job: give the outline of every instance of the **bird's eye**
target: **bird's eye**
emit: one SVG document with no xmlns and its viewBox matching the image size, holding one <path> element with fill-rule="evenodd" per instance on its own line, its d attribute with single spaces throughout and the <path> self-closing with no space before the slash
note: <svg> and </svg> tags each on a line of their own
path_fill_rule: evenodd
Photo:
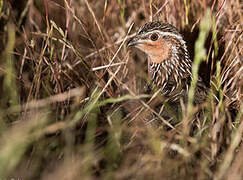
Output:
<svg viewBox="0 0 243 180">
<path fill-rule="evenodd" d="M 152 33 L 154 34 L 151 34 L 150 38 L 153 42 L 154 41 L 158 40 L 159 36 L 157 33 Z"/>
</svg>

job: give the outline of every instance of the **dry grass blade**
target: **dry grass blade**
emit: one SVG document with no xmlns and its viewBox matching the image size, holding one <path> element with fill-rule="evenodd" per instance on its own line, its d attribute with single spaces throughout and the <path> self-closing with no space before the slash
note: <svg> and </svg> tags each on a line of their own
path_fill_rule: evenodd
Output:
<svg viewBox="0 0 243 180">
<path fill-rule="evenodd" d="M 88 9 L 92 15 L 93 18 L 97 27 L 102 38 L 102 40 L 105 40 L 100 26 L 98 22 L 94 12 L 90 6 L 89 2 L 87 1 L 89 0 L 85 0 L 86 6 L 87 4 Z"/>
<path fill-rule="evenodd" d="M 63 93 L 58 94 L 44 99 L 38 100 L 34 100 L 22 105 L 14 106 L 7 111 L 12 112 L 16 112 L 20 111 L 24 109 L 25 110 L 37 109 L 45 107 L 50 104 L 58 102 L 62 102 L 68 100 L 73 97 L 83 97 L 85 93 L 86 89 L 85 87 L 80 87 L 82 88 L 75 88 Z"/>
</svg>

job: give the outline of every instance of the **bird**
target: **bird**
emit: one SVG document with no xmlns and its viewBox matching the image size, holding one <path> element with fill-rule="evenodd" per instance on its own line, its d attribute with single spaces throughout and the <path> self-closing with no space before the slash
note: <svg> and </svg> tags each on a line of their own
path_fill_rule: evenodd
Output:
<svg viewBox="0 0 243 180">
<path fill-rule="evenodd" d="M 135 36 L 130 39 L 127 44 L 127 47 L 133 47 L 137 48 L 145 53 L 147 57 L 148 63 L 148 76 L 151 80 L 153 85 L 155 85 L 161 92 L 164 97 L 170 102 L 178 102 L 182 97 L 186 102 L 189 88 L 192 77 L 192 60 L 189 54 L 186 43 L 182 35 L 177 28 L 170 24 L 165 22 L 157 21 L 152 21 L 154 22 L 149 22 L 140 27 Z M 195 95 L 194 100 L 196 104 L 201 103 L 205 100 L 206 94 L 206 87 L 202 80 L 203 79 L 199 76 L 195 90 Z"/>
</svg>

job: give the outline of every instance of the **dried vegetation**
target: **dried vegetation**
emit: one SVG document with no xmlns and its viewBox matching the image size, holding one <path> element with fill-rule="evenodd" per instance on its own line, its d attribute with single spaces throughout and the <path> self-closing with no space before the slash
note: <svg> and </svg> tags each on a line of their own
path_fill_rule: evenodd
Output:
<svg viewBox="0 0 243 180">
<path fill-rule="evenodd" d="M 242 143 L 243 127 L 242 111 L 243 77 L 242 31 L 243 27 L 242 4 L 241 0 L 214 0 L 209 2 L 205 0 L 93 0 L 18 0 L 18 3 L 13 0 L 0 1 L 0 169 L 0 178 L 37 179 L 243 179 L 243 147 Z M 159 20 L 171 23 L 179 29 L 185 37 L 192 57 L 200 57 L 201 64 L 198 71 L 208 86 L 208 97 L 206 102 L 199 106 L 181 103 L 181 111 L 176 113 L 177 121 L 163 119 L 150 99 L 155 94 L 145 94 L 144 86 L 148 80 L 146 72 L 147 64 L 144 54 L 138 51 L 131 51 L 126 48 L 126 40 L 135 33 L 139 26 L 150 20 Z M 161 121 L 159 128 L 151 127 L 149 122 L 157 119 Z M 210 33 L 201 26 L 203 20 L 210 29 Z M 202 45 L 201 49 L 194 48 L 196 42 Z M 206 35 L 207 39 L 198 38 L 200 33 Z M 175 113 L 168 116 L 174 117 Z"/>
</svg>

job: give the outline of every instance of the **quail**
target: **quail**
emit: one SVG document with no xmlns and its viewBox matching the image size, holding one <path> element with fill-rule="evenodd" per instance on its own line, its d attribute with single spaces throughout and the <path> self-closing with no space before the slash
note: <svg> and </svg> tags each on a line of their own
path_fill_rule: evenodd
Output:
<svg viewBox="0 0 243 180">
<path fill-rule="evenodd" d="M 182 98 L 185 100 L 187 99 L 187 95 L 192 77 L 191 71 L 192 67 L 192 61 L 189 55 L 185 40 L 184 41 L 183 37 L 175 27 L 171 24 L 158 21 L 147 23 L 140 28 L 137 32 L 135 36 L 130 39 L 127 44 L 128 47 L 134 47 L 139 49 L 144 52 L 147 56 L 148 62 L 148 75 L 151 80 L 155 86 L 161 90 L 161 92 L 168 101 L 175 102 Z M 195 91 L 195 96 L 194 101 L 196 104 L 204 101 L 206 96 L 205 97 L 206 87 L 199 75 L 197 85 Z"/>
</svg>

